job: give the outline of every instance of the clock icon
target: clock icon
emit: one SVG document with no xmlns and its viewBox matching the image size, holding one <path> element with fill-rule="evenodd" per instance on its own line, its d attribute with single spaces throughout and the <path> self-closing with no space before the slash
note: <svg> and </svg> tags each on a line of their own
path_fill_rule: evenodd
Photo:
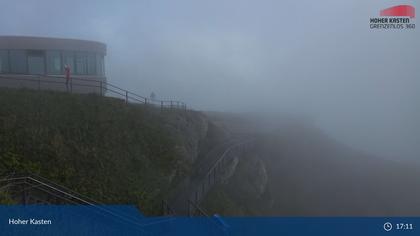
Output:
<svg viewBox="0 0 420 236">
<path fill-rule="evenodd" d="M 386 222 L 383 226 L 384 230 L 388 232 L 392 230 L 392 224 L 390 222 Z"/>
</svg>

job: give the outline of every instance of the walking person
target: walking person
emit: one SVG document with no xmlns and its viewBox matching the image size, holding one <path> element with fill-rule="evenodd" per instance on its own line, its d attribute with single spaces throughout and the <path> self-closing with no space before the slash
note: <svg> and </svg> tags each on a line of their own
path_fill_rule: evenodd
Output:
<svg viewBox="0 0 420 236">
<path fill-rule="evenodd" d="M 156 101 L 156 95 L 153 91 L 150 95 L 150 98 L 152 102 Z"/>
</svg>

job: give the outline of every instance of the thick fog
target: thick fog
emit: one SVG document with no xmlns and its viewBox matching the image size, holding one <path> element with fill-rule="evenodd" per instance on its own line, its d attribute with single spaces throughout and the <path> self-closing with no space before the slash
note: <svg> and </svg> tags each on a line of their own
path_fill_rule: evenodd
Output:
<svg viewBox="0 0 420 236">
<path fill-rule="evenodd" d="M 370 30 L 369 23 L 370 17 L 379 17 L 379 10 L 398 4 L 411 4 L 415 7 L 420 7 L 417 1 L 298 1 L 294 0 L 280 1 L 213 0 L 209 1 L 186 0 L 168 1 L 159 0 L 127 1 L 90 1 L 80 0 L 66 1 L 48 0 L 42 1 L 0 0 L 0 35 L 21 35 L 77 38 L 101 41 L 107 44 L 106 73 L 110 82 L 145 95 L 155 92 L 159 98 L 172 98 L 184 101 L 192 108 L 200 110 L 247 112 L 290 113 L 308 117 L 334 137 L 346 144 L 384 157 L 398 160 L 420 158 L 420 68 L 419 64 L 420 46 L 419 29 L 409 30 Z"/>
</svg>

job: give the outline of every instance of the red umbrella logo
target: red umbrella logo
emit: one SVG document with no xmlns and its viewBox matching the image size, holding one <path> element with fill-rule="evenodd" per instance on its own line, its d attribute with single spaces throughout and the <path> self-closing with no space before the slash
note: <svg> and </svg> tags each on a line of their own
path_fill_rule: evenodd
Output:
<svg viewBox="0 0 420 236">
<path fill-rule="evenodd" d="M 415 18 L 415 9 L 413 6 L 407 5 L 400 5 L 392 7 L 380 11 L 380 16 L 404 16 L 412 18 Z"/>
</svg>

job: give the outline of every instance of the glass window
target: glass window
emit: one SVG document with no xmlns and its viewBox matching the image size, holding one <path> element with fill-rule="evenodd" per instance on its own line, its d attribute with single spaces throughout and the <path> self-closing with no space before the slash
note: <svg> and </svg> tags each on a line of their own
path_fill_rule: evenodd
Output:
<svg viewBox="0 0 420 236">
<path fill-rule="evenodd" d="M 76 55 L 76 74 L 82 75 L 86 75 L 87 73 L 87 53 L 77 52 Z"/>
<path fill-rule="evenodd" d="M 105 72 L 104 74 L 104 56 L 101 54 L 97 54 L 96 59 L 96 61 L 97 75 L 104 76 Z"/>
<path fill-rule="evenodd" d="M 47 51 L 47 68 L 48 74 L 58 75 L 59 74 L 63 74 L 61 59 L 61 53 L 58 51 Z"/>
<path fill-rule="evenodd" d="M 88 74 L 91 75 L 96 75 L 96 59 L 95 54 L 89 53 L 88 56 Z"/>
<path fill-rule="evenodd" d="M 24 50 L 11 50 L 9 51 L 10 55 L 10 69 L 12 73 L 18 73 L 23 74 L 27 73 L 27 58 L 26 51 Z"/>
<path fill-rule="evenodd" d="M 27 57 L 28 63 L 28 70 L 29 74 L 45 74 L 45 53 L 44 51 L 36 50 L 29 50 L 27 51 L 28 59 Z"/>
<path fill-rule="evenodd" d="M 75 61 L 74 53 L 70 51 L 64 51 L 63 54 L 63 66 L 67 65 L 68 66 L 70 67 L 70 73 L 74 73 L 75 69 L 75 65 L 74 61 Z"/>
<path fill-rule="evenodd" d="M 8 55 L 8 51 L 6 50 L 0 50 L 0 73 L 8 73 L 9 71 L 9 66 Z"/>
</svg>

